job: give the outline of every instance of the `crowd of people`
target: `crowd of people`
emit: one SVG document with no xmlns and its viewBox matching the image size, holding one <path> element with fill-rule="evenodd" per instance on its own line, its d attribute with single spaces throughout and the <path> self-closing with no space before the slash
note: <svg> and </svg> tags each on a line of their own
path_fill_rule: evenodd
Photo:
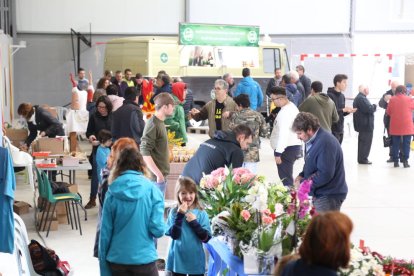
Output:
<svg viewBox="0 0 414 276">
<path fill-rule="evenodd" d="M 191 92 L 180 78 L 173 79 L 164 71 L 160 71 L 154 82 L 143 78 L 139 73 L 133 78 L 131 69 L 116 72 L 114 78 L 110 71 L 105 72 L 93 92 L 91 73 L 89 81 L 85 79 L 85 70 L 79 69 L 77 82 L 72 76 L 72 107 L 73 111 L 88 110 L 89 114 L 85 133 L 92 146 L 91 161 L 92 166 L 90 198 L 85 208 L 93 208 L 99 199 L 100 211 L 94 254 L 100 261 L 101 275 L 158 275 L 156 263 L 157 259 L 156 239 L 166 234 L 172 238 L 167 261 L 167 269 L 175 275 L 204 275 L 205 263 L 202 244 L 211 238 L 210 221 L 198 199 L 197 187 L 203 175 L 221 167 L 245 167 L 255 173 L 260 162 L 259 151 L 262 137 L 269 137 L 279 178 L 285 186 L 297 186 L 304 180 L 312 180 L 311 194 L 313 206 L 320 215 L 312 220 L 297 256 L 292 260 L 281 261 L 276 275 L 334 275 L 337 269 L 346 265 L 349 260 L 349 236 L 353 226 L 351 220 L 339 212 L 348 192 L 341 145 L 344 134 L 344 117 L 353 113 L 354 128 L 358 133 L 358 163 L 362 165 L 373 164 L 368 158 L 373 137 L 375 105 L 368 100 L 369 87 L 362 84 L 352 106 L 346 106 L 344 92 L 347 87 L 347 75 L 339 74 L 334 77 L 332 86 L 324 93 L 321 81 L 311 81 L 305 74 L 305 68 L 300 65 L 282 76 L 281 69 L 275 69 L 275 76 L 269 80 L 265 93 L 251 75 L 249 68 L 243 68 L 241 81 L 236 86 L 232 74 L 226 74 L 214 82 L 214 98 L 200 109 L 193 108 Z M 406 87 L 393 82 L 378 104 L 385 109 L 384 127 L 392 138 L 389 161 L 397 168 L 400 160 L 408 168 L 409 148 L 414 132 L 413 118 L 414 102 L 407 93 Z M 170 169 L 167 130 L 174 131 L 183 146 L 187 143 L 186 127 L 189 119 L 208 121 L 210 139 L 200 144 L 199 148 L 186 165 L 178 182 L 176 192 L 177 206 L 171 209 L 164 226 L 164 196 Z M 27 149 L 40 131 L 40 136 L 64 135 L 63 125 L 40 106 L 22 103 L 17 112 L 27 120 L 30 134 L 22 148 Z M 267 121 L 258 111 L 267 95 L 272 100 L 272 109 Z M 293 175 L 294 162 L 303 156 L 305 161 L 302 171 L 297 176 Z M 152 116 L 145 122 L 143 108 L 153 105 Z M 321 230 L 325 231 L 326 240 L 319 239 Z M 330 254 L 340 246 L 342 254 Z"/>
</svg>

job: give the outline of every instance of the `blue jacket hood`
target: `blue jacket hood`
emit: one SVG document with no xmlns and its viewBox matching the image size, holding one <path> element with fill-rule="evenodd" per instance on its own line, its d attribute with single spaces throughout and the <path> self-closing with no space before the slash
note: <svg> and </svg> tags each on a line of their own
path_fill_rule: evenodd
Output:
<svg viewBox="0 0 414 276">
<path fill-rule="evenodd" d="M 131 201 L 135 201 L 141 198 L 146 194 L 143 192 L 149 189 L 147 185 L 143 185 L 142 178 L 145 178 L 141 172 L 131 170 L 127 170 L 115 179 L 109 187 L 108 190 L 114 197 L 122 200 Z"/>
<path fill-rule="evenodd" d="M 240 84 L 247 85 L 251 85 L 252 82 L 253 84 L 254 80 L 251 78 L 253 77 L 247 76 L 249 77 L 244 77 L 240 82 Z"/>
</svg>

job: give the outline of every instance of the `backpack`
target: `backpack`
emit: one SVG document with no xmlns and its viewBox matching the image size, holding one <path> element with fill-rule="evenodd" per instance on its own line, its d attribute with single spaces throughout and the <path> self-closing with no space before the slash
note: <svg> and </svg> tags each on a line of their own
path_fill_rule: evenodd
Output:
<svg viewBox="0 0 414 276">
<path fill-rule="evenodd" d="M 68 188 L 68 186 L 69 184 L 65 182 L 59 182 L 50 180 L 50 182 L 52 190 L 52 194 L 57 194 L 68 193 L 70 192 Z"/>
<path fill-rule="evenodd" d="M 62 262 L 59 258 L 55 251 L 44 247 L 38 242 L 32 239 L 28 247 L 29 249 L 30 255 L 35 272 L 41 275 L 50 276 L 62 276 L 68 275 L 70 271 L 70 267 L 68 263 L 64 261 Z"/>
</svg>

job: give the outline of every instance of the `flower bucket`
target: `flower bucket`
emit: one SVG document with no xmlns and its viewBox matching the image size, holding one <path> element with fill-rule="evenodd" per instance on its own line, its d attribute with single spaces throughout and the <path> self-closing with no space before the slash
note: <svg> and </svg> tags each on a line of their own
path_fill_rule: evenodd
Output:
<svg viewBox="0 0 414 276">
<path fill-rule="evenodd" d="M 259 254 L 251 252 L 253 254 L 249 254 L 250 252 L 246 254 L 243 254 L 243 260 L 244 270 L 245 274 L 251 274 L 270 275 L 273 273 L 274 267 L 274 256 L 267 254 Z M 254 251 L 256 250 L 251 250 Z"/>
</svg>

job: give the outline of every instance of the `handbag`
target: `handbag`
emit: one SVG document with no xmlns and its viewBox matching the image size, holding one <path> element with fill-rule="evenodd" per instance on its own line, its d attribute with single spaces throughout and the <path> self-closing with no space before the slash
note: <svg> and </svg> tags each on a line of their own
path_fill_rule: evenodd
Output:
<svg viewBox="0 0 414 276">
<path fill-rule="evenodd" d="M 392 138 L 390 136 L 386 136 L 385 132 L 385 128 L 384 127 L 383 142 L 384 147 L 390 147 L 392 143 Z"/>
</svg>

